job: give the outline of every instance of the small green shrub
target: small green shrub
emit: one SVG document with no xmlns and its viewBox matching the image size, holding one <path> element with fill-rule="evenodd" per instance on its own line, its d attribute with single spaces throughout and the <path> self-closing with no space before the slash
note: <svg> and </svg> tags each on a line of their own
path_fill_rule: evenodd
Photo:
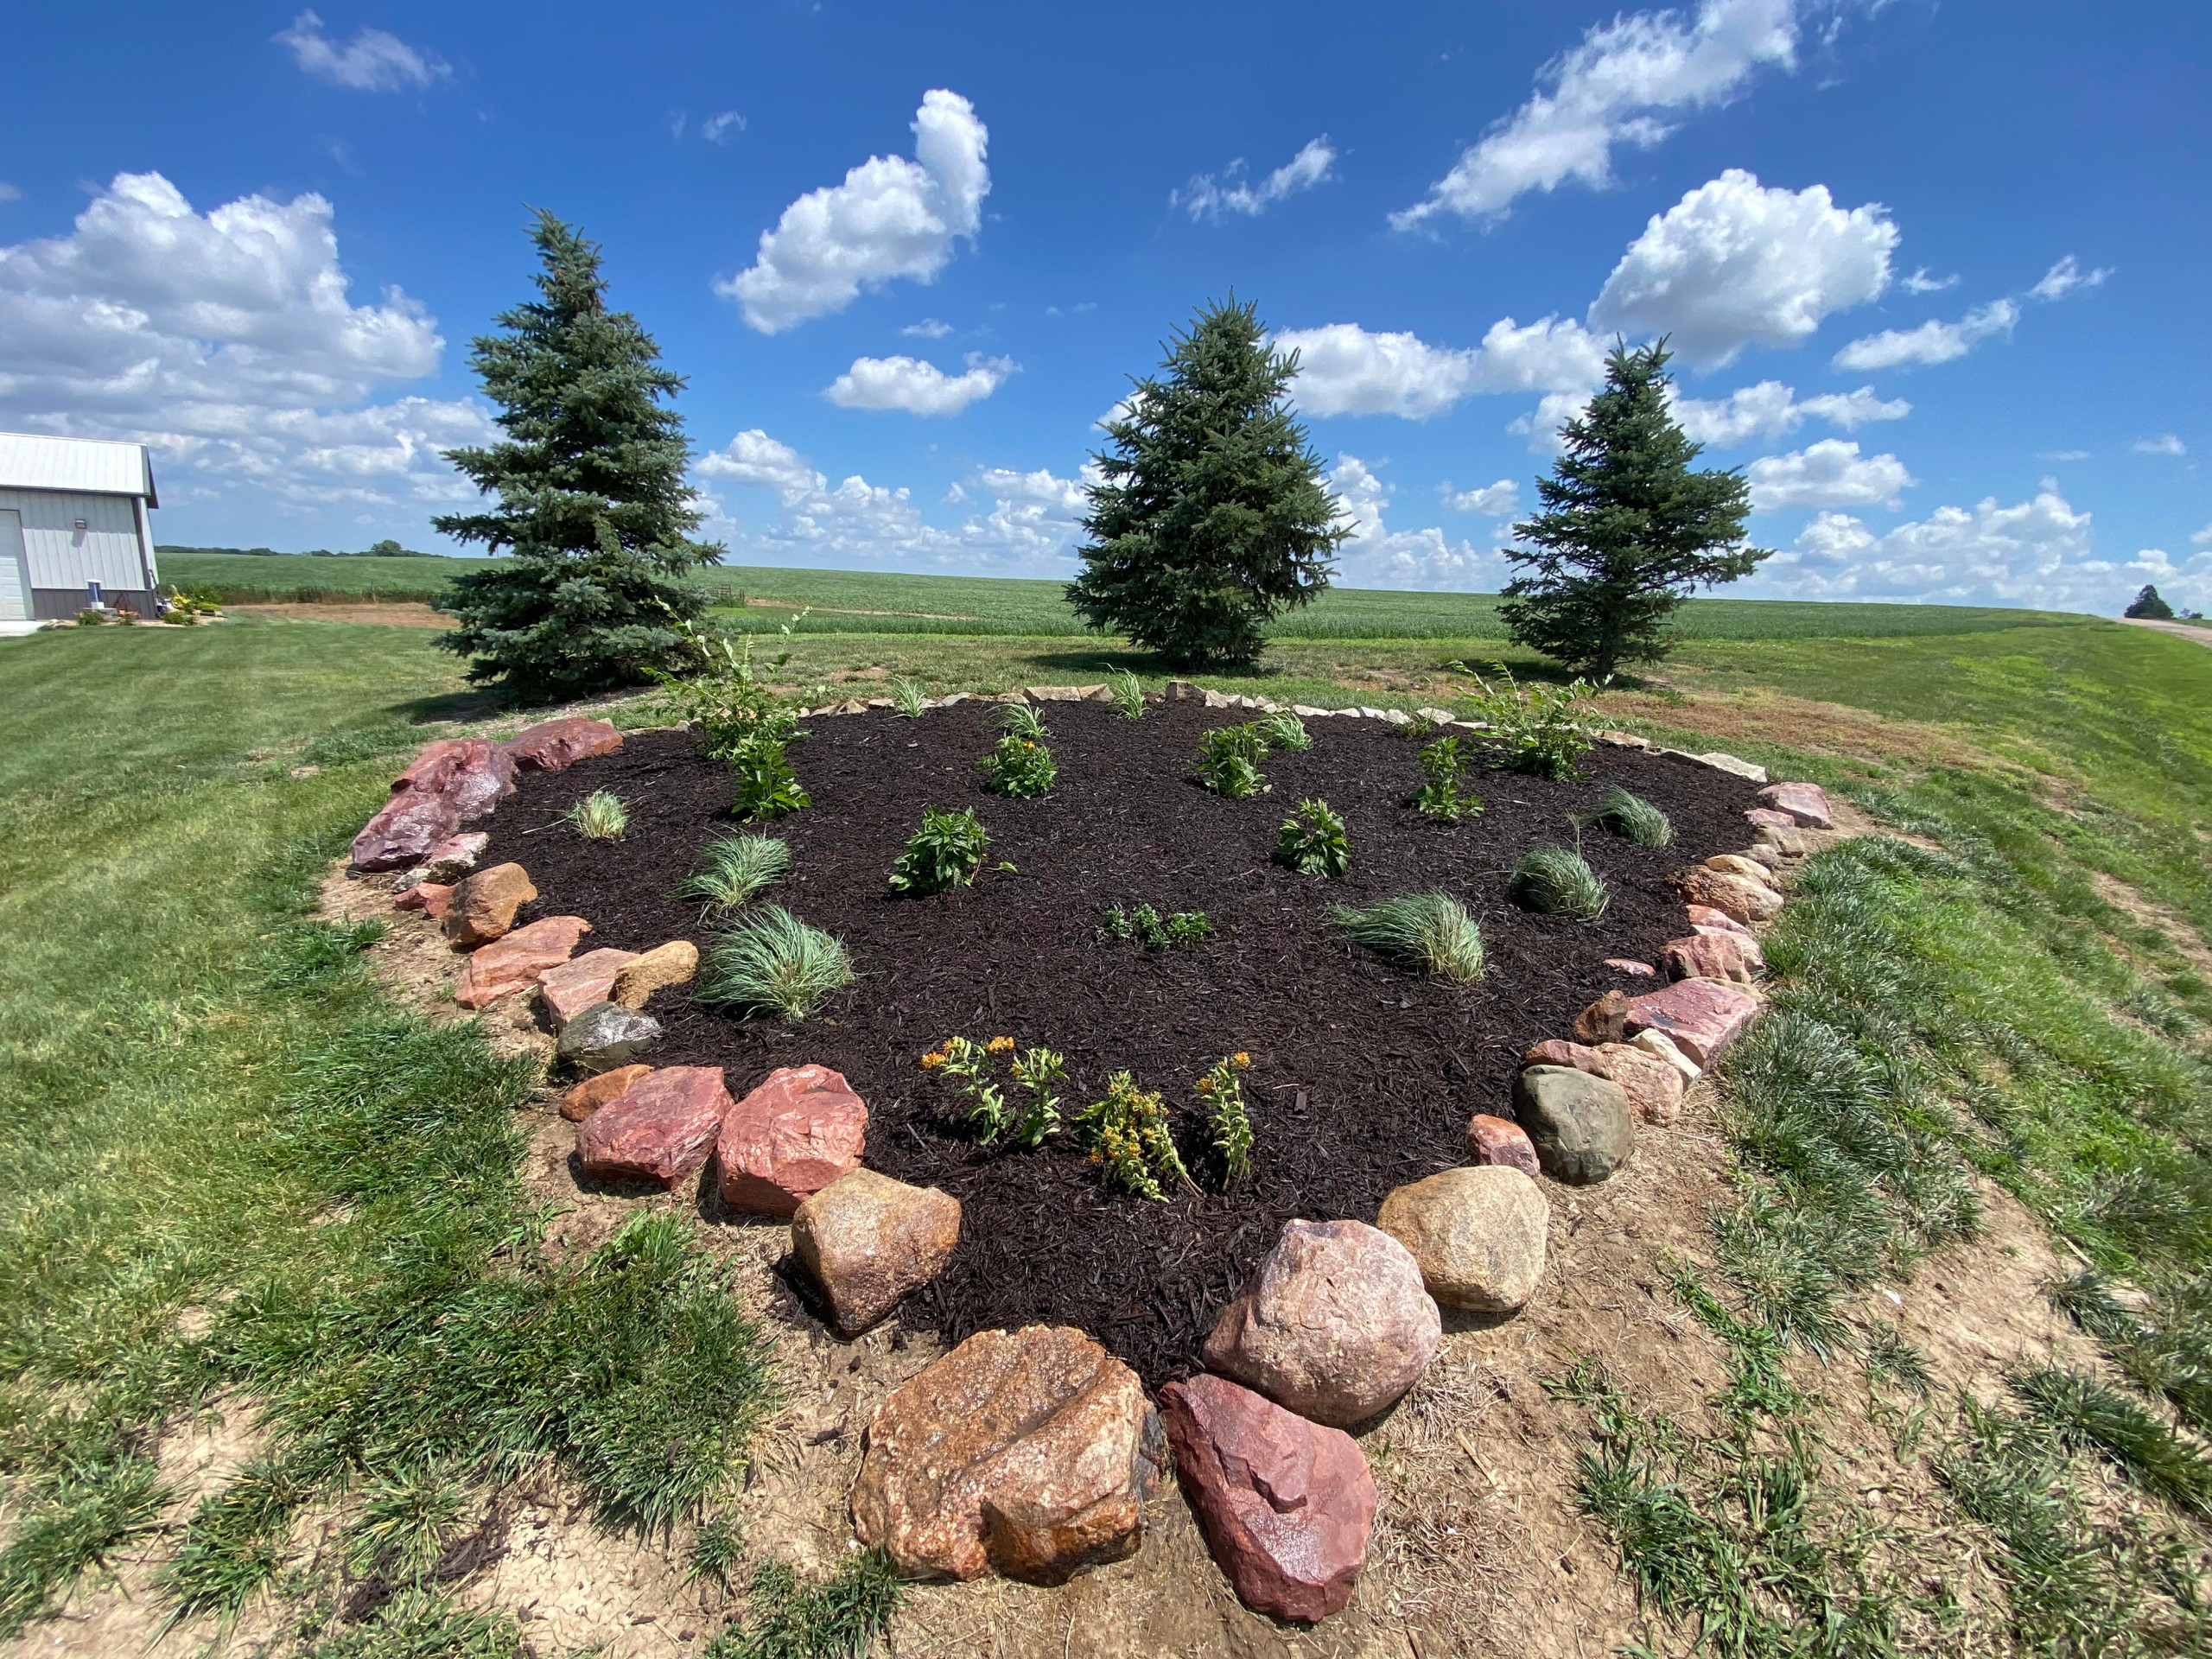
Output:
<svg viewBox="0 0 2212 1659">
<path fill-rule="evenodd" d="M 765 732 L 779 732 L 787 741 L 796 728 L 797 709 L 791 698 L 770 688 L 761 676 L 779 671 L 791 659 L 787 650 L 761 665 L 754 664 L 751 634 L 734 646 L 727 636 L 703 632 L 687 620 L 678 620 L 674 628 L 683 640 L 690 671 L 681 675 L 649 670 L 652 677 L 663 689 L 658 711 L 699 731 L 701 750 L 711 759 L 735 762 L 744 747 Z"/>
<path fill-rule="evenodd" d="M 715 838 L 702 849 L 700 869 L 678 890 L 677 897 L 702 901 L 711 912 L 727 912 L 741 906 L 787 873 L 791 863 L 791 851 L 785 842 L 757 832 Z"/>
<path fill-rule="evenodd" d="M 1600 823 L 1635 845 L 1660 848 L 1670 844 L 1673 839 L 1672 823 L 1663 810 L 1616 785 L 1608 791 L 1592 821 Z"/>
<path fill-rule="evenodd" d="M 1488 745 L 1499 752 L 1509 768 L 1557 780 L 1576 777 L 1594 741 L 1596 689 L 1579 678 L 1565 687 L 1539 683 L 1523 688 L 1503 663 L 1491 664 L 1501 683 L 1494 684 L 1460 662 L 1449 666 L 1471 678 L 1475 690 L 1460 694 L 1471 708 L 1471 718 L 1489 727 Z"/>
<path fill-rule="evenodd" d="M 1196 1089 L 1204 1100 L 1215 1148 L 1222 1156 L 1224 1172 L 1231 1184 L 1250 1178 L 1253 1135 L 1241 1084 L 1241 1075 L 1250 1065 L 1249 1054 L 1240 1052 L 1216 1062 L 1196 1083 Z"/>
<path fill-rule="evenodd" d="M 796 1023 L 852 981 L 854 975 L 845 947 L 834 937 L 800 920 L 781 907 L 770 906 L 747 916 L 708 952 L 699 976 L 699 1000 L 749 1011 L 771 1010 Z"/>
<path fill-rule="evenodd" d="M 887 681 L 887 690 L 895 704 L 898 716 L 912 719 L 919 718 L 925 712 L 927 700 L 925 690 L 919 683 L 903 676 L 893 676 Z"/>
<path fill-rule="evenodd" d="M 986 776 L 986 788 L 1011 798 L 1033 798 L 1047 794 L 1057 777 L 1057 766 L 1046 741 L 1049 734 L 1034 709 L 1025 704 L 1008 704 L 1001 719 L 1001 735 L 980 763 Z"/>
<path fill-rule="evenodd" d="M 1291 817 L 1283 821 L 1273 859 L 1298 873 L 1340 879 L 1348 872 L 1351 849 L 1343 821 L 1323 800 L 1302 800 Z"/>
<path fill-rule="evenodd" d="M 1109 1182 L 1143 1198 L 1163 1202 L 1166 1197 L 1160 1178 L 1170 1176 L 1192 1185 L 1169 1132 L 1167 1111 L 1159 1093 L 1138 1089 L 1131 1074 L 1125 1070 L 1110 1077 L 1106 1096 L 1081 1112 L 1075 1122 L 1090 1146 L 1090 1161 L 1104 1169 Z"/>
<path fill-rule="evenodd" d="M 1483 943 L 1478 925 L 1458 901 L 1440 891 L 1385 899 L 1364 910 L 1340 906 L 1332 912 L 1332 921 L 1351 939 L 1395 963 L 1456 984 L 1469 984 L 1481 978 L 1484 970 Z"/>
<path fill-rule="evenodd" d="M 1198 772 L 1202 784 L 1211 791 L 1230 799 L 1244 799 L 1268 788 L 1257 764 L 1269 752 L 1267 741 L 1255 727 L 1247 724 L 1211 728 L 1202 736 Z"/>
<path fill-rule="evenodd" d="M 74 619 L 75 625 L 80 626 L 99 626 L 105 624 L 109 619 L 100 609 L 88 607 L 79 610 Z"/>
<path fill-rule="evenodd" d="M 1265 715 L 1252 723 L 1270 750 L 1305 751 L 1312 748 L 1313 740 L 1297 715 L 1286 709 Z"/>
<path fill-rule="evenodd" d="M 912 896 L 925 896 L 955 887 L 972 884 L 989 843 L 989 835 L 971 808 L 953 811 L 925 807 L 922 826 L 912 835 L 893 864 L 888 883 L 894 892 Z"/>
<path fill-rule="evenodd" d="M 1202 912 L 1179 912 L 1163 918 L 1150 904 L 1141 904 L 1128 910 L 1117 903 L 1108 910 L 1101 931 L 1106 938 L 1135 941 L 1149 950 L 1200 943 L 1212 935 L 1211 919 Z"/>
<path fill-rule="evenodd" d="M 1060 1098 L 1054 1088 L 1066 1085 L 1065 1056 L 1042 1046 L 1032 1046 L 1012 1063 L 1012 1074 L 1017 1088 L 1021 1091 L 1020 1115 L 1016 1128 L 1016 1138 L 1025 1147 L 1037 1147 L 1058 1127 Z"/>
<path fill-rule="evenodd" d="M 626 832 L 629 819 L 626 805 L 620 797 L 608 790 L 597 790 L 569 808 L 563 816 L 563 821 L 569 823 L 583 838 L 594 840 L 620 840 Z"/>
<path fill-rule="evenodd" d="M 738 745 L 730 762 L 736 787 L 734 815 L 757 823 L 771 821 L 810 806 L 811 798 L 800 783 L 788 759 L 788 742 L 798 734 L 779 721 L 766 725 Z"/>
<path fill-rule="evenodd" d="M 1559 846 L 1534 849 L 1519 860 L 1511 875 L 1510 887 L 1517 901 L 1532 912 L 1592 920 L 1601 915 L 1609 903 L 1609 891 L 1580 853 Z"/>
<path fill-rule="evenodd" d="M 1457 736 L 1447 736 L 1426 744 L 1419 758 L 1424 781 L 1408 803 L 1422 814 L 1450 823 L 1480 813 L 1484 806 L 1478 795 L 1462 787 L 1466 762 L 1461 741 Z"/>
<path fill-rule="evenodd" d="M 1105 682 L 1117 709 L 1126 718 L 1134 720 L 1141 718 L 1147 711 L 1147 706 L 1141 682 L 1136 675 L 1126 670 L 1110 670 L 1107 674 Z"/>
</svg>

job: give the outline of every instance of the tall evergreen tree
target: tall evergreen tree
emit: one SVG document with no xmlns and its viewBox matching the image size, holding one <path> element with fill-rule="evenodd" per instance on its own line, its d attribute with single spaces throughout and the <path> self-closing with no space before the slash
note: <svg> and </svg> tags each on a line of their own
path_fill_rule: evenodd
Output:
<svg viewBox="0 0 2212 1659">
<path fill-rule="evenodd" d="M 1564 429 L 1565 449 L 1550 478 L 1535 481 L 1543 510 L 1513 531 L 1532 547 L 1504 550 L 1520 573 L 1506 585 L 1500 613 L 1514 640 L 1601 677 L 1624 662 L 1657 661 L 1672 647 L 1669 618 L 1696 587 L 1738 580 L 1770 554 L 1743 543 L 1750 488 L 1735 470 L 1694 470 L 1690 464 L 1701 452 L 1669 413 L 1665 340 L 1631 351 L 1618 342 L 1606 359 L 1606 384 Z"/>
<path fill-rule="evenodd" d="M 1104 480 L 1090 487 L 1084 571 L 1067 589 L 1071 603 L 1090 627 L 1120 632 L 1179 665 L 1243 665 L 1256 661 L 1264 648 L 1263 624 L 1326 588 L 1335 548 L 1351 531 L 1338 522 L 1338 502 L 1321 482 L 1320 461 L 1287 404 L 1298 360 L 1271 350 L 1252 305 L 1239 305 L 1210 304 L 1171 344 L 1159 375 L 1137 382 L 1121 416 L 1107 427 L 1112 448 L 1096 457 Z"/>
<path fill-rule="evenodd" d="M 2154 585 L 2145 585 L 2124 611 L 2124 617 L 2139 620 L 2174 620 L 2175 613 L 2170 603 L 2160 595 Z"/>
<path fill-rule="evenodd" d="M 708 598 L 690 573 L 720 558 L 721 547 L 689 539 L 701 521 L 684 478 L 690 456 L 680 415 L 666 405 L 685 382 L 658 365 L 658 347 L 630 313 L 607 310 L 599 246 L 543 210 L 530 233 L 544 266 L 536 281 L 542 297 L 499 315 L 501 333 L 475 339 L 471 359 L 508 438 L 488 448 L 450 450 L 446 456 L 499 505 L 432 520 L 441 532 L 513 556 L 455 579 L 448 607 L 459 625 L 438 643 L 470 659 L 469 679 L 499 684 L 529 700 L 566 698 L 632 683 L 677 657 L 685 643 L 672 624 L 701 615 Z"/>
</svg>

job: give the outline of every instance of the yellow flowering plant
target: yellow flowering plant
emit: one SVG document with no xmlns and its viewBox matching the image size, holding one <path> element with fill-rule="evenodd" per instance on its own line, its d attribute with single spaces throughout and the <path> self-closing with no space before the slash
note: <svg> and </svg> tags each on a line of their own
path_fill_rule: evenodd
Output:
<svg viewBox="0 0 2212 1659">
<path fill-rule="evenodd" d="M 995 1039 L 982 1045 L 956 1034 L 921 1058 L 924 1070 L 952 1081 L 964 1099 L 963 1116 L 977 1128 L 983 1145 L 994 1144 L 1007 1130 L 1013 1122 L 1005 1098 L 994 1079 L 994 1062 L 998 1052 L 1012 1051 L 1012 1039 Z"/>
<path fill-rule="evenodd" d="M 1109 1077 L 1106 1096 L 1078 1114 L 1077 1123 L 1090 1143 L 1090 1161 L 1103 1167 L 1109 1180 L 1141 1197 L 1163 1202 L 1166 1196 L 1160 1178 L 1168 1175 L 1194 1186 L 1169 1134 L 1167 1111 L 1160 1093 L 1138 1089 L 1130 1072 L 1121 1071 Z"/>
</svg>

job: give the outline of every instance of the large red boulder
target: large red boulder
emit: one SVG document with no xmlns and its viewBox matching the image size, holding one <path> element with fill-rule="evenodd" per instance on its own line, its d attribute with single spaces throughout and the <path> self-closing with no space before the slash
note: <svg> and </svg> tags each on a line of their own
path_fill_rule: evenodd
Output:
<svg viewBox="0 0 2212 1659">
<path fill-rule="evenodd" d="M 500 998 L 536 986 L 546 971 L 569 960 L 582 937 L 591 931 L 590 923 L 576 916 L 546 918 L 514 931 L 473 952 L 454 995 L 456 1002 L 477 1010 Z"/>
<path fill-rule="evenodd" d="M 1670 980 L 1705 978 L 1750 984 L 1765 964 L 1757 939 L 1732 930 L 1701 930 L 1694 936 L 1669 942 L 1662 950 L 1662 963 Z"/>
<path fill-rule="evenodd" d="M 620 733 L 606 720 L 565 716 L 527 728 L 503 747 L 515 766 L 524 771 L 560 772 L 584 759 L 619 751 L 624 743 Z"/>
<path fill-rule="evenodd" d="M 601 1179 L 652 1179 L 669 1187 L 704 1164 L 714 1149 L 721 1119 L 729 1099 L 720 1067 L 666 1067 L 651 1071 L 613 1099 L 598 1108 L 578 1126 L 576 1147 L 584 1173 Z"/>
<path fill-rule="evenodd" d="M 868 1109 L 840 1073 L 823 1066 L 810 1065 L 779 1070 L 725 1112 L 719 1147 L 721 1193 L 727 1206 L 738 1212 L 790 1217 L 803 1202 L 861 1165 Z"/>
<path fill-rule="evenodd" d="M 401 868 L 416 864 L 466 824 L 486 817 L 513 788 L 514 760 L 500 747 L 483 739 L 449 739 L 431 743 L 393 784 L 390 798 L 354 840 L 351 860 L 355 868 L 370 871 Z"/>
<path fill-rule="evenodd" d="M 1632 1000 L 1625 1025 L 1630 1037 L 1646 1030 L 1658 1030 L 1700 1067 L 1709 1066 L 1748 1024 L 1761 1006 L 1758 995 L 1738 986 L 1711 979 L 1689 978 Z"/>
<path fill-rule="evenodd" d="M 1214 1558 L 1246 1606 L 1274 1618 L 1312 1624 L 1338 1611 L 1349 1601 L 1362 1566 L 1378 1502 L 1375 1483 L 1357 1443 L 1344 1431 L 1312 1422 L 1217 1375 L 1203 1374 L 1163 1388 L 1159 1403 L 1180 1485 L 1200 1522 Z"/>
</svg>

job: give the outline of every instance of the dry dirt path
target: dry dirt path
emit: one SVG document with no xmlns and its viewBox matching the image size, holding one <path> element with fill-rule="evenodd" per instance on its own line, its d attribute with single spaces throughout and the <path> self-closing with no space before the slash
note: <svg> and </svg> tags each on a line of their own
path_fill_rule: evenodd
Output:
<svg viewBox="0 0 2212 1659">
<path fill-rule="evenodd" d="M 2145 619 L 2120 619 L 2127 625 L 2164 632 L 2194 640 L 2202 645 L 2212 647 L 2212 626 Z"/>
</svg>

